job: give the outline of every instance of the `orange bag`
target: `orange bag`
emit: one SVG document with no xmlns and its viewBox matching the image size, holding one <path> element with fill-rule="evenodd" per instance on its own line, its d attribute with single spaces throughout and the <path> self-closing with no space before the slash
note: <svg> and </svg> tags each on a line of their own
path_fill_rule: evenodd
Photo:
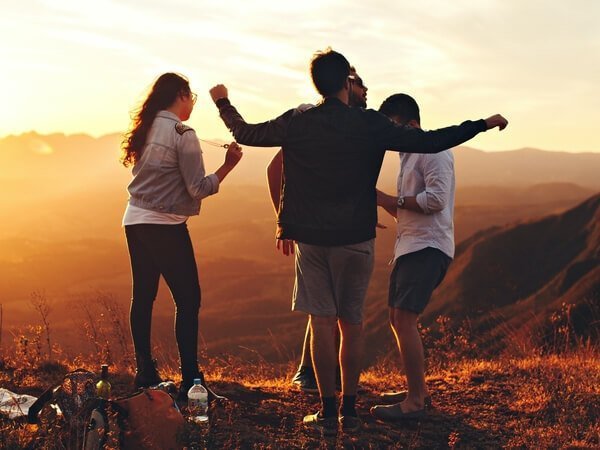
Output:
<svg viewBox="0 0 600 450">
<path fill-rule="evenodd" d="M 128 397 L 111 401 L 111 405 L 117 412 L 118 421 L 121 429 L 120 437 L 121 449 L 178 450 L 183 449 L 182 438 L 185 420 L 171 396 L 164 391 L 157 389 L 144 389 L 139 392 Z"/>
</svg>

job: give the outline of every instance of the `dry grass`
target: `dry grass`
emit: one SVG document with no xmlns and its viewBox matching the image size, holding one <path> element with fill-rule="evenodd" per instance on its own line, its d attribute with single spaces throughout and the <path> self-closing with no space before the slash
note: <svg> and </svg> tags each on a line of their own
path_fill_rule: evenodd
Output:
<svg viewBox="0 0 600 450">
<path fill-rule="evenodd" d="M 290 382 L 296 367 L 294 362 L 283 364 L 270 363 L 257 351 L 249 351 L 247 357 L 222 355 L 210 358 L 203 354 L 205 375 L 217 391 L 229 397 L 230 401 L 224 406 L 211 409 L 211 431 L 203 435 L 189 423 L 185 435 L 191 447 L 272 449 L 279 448 L 486 448 L 512 447 L 539 448 L 600 448 L 600 348 L 574 336 L 568 321 L 555 320 L 557 333 L 552 345 L 532 346 L 530 352 L 481 357 L 483 350 L 473 343 L 468 321 L 453 330 L 448 319 L 439 317 L 436 329 L 422 328 L 422 332 L 428 355 L 427 381 L 436 407 L 423 421 L 391 424 L 374 421 L 368 409 L 379 402 L 379 392 L 404 388 L 404 378 L 398 367 L 397 355 L 388 356 L 364 371 L 360 380 L 364 391 L 360 393 L 357 407 L 365 425 L 359 433 L 326 440 L 303 429 L 301 417 L 319 408 L 318 398 L 292 389 Z M 99 294 L 94 309 L 84 310 L 84 336 L 92 345 L 93 351 L 89 355 L 68 359 L 56 344 L 49 348 L 49 326 L 31 327 L 14 336 L 14 351 L 5 351 L 0 358 L 0 386 L 16 392 L 39 396 L 48 386 L 58 384 L 66 372 L 80 367 L 97 372 L 101 363 L 109 362 L 114 397 L 131 393 L 133 373 L 125 336 L 124 312 L 116 309 L 112 297 Z M 0 449 L 38 448 L 51 450 L 77 448 L 81 429 L 47 414 L 39 427 L 0 418 Z M 156 349 L 163 378 L 179 381 L 177 362 L 164 350 Z"/>
<path fill-rule="evenodd" d="M 209 448 L 487 448 L 508 447 L 549 448 L 579 447 L 592 448 L 600 446 L 600 361 L 598 353 L 589 349 L 555 355 L 496 360 L 465 359 L 446 369 L 435 369 L 428 374 L 428 381 L 436 406 L 427 419 L 417 422 L 390 424 L 375 421 L 368 413 L 368 408 L 378 402 L 378 393 L 403 386 L 403 378 L 392 365 L 380 364 L 366 370 L 360 381 L 365 390 L 359 397 L 358 407 L 365 424 L 361 432 L 351 436 L 339 435 L 337 440 L 324 441 L 318 436 L 306 432 L 301 425 L 302 416 L 318 409 L 318 397 L 306 395 L 291 389 L 289 383 L 295 368 L 293 364 L 281 365 L 262 364 L 254 365 L 232 357 L 211 360 L 205 369 L 214 386 L 232 400 L 227 405 L 212 410 L 211 433 L 201 438 L 190 428 L 188 435 Z M 0 423 L 0 448 L 37 448 L 54 449 L 71 448 L 66 426 L 57 422 L 37 428 L 3 419 Z M 38 394 L 48 385 L 59 381 L 64 373 L 73 368 L 73 364 L 53 363 L 34 368 L 21 368 L 4 365 L 0 371 L 0 384 L 14 391 Z M 120 395 L 129 392 L 132 374 L 122 368 L 112 367 L 113 394 Z M 162 373 L 176 378 L 176 367 L 169 367 Z"/>
</svg>

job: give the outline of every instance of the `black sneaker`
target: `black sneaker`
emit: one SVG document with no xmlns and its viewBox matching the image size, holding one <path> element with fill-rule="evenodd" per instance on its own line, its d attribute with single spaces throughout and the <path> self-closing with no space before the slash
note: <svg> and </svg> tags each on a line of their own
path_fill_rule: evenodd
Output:
<svg viewBox="0 0 600 450">
<path fill-rule="evenodd" d="M 336 436 L 338 432 L 338 418 L 334 416 L 334 417 L 323 418 L 320 410 L 317 413 L 305 416 L 303 419 L 303 425 L 309 429 L 319 431 L 324 437 L 331 436 Z"/>
<path fill-rule="evenodd" d="M 157 364 L 156 360 L 152 359 L 144 363 L 136 369 L 136 372 L 134 380 L 134 384 L 135 388 L 146 388 L 152 386 L 157 385 L 164 381 L 160 376 L 157 369 Z"/>
<path fill-rule="evenodd" d="M 292 379 L 292 384 L 300 389 L 304 392 L 311 393 L 318 393 L 318 388 L 316 379 L 313 368 L 309 366 L 300 366 L 298 370 Z"/>
</svg>

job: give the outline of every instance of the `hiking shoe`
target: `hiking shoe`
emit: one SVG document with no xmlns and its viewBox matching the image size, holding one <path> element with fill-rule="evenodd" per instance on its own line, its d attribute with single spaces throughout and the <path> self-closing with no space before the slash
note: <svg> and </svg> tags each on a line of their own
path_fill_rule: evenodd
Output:
<svg viewBox="0 0 600 450">
<path fill-rule="evenodd" d="M 318 393 L 318 388 L 316 379 L 314 371 L 312 367 L 308 366 L 300 366 L 298 370 L 292 379 L 292 384 L 297 387 L 304 392 L 309 393 Z"/>
<path fill-rule="evenodd" d="M 342 431 L 346 433 L 350 433 L 357 432 L 362 427 L 362 422 L 359 417 L 346 415 L 347 416 L 341 415 L 339 418 L 339 422 L 341 426 Z"/>
<path fill-rule="evenodd" d="M 143 363 L 137 367 L 136 372 L 134 379 L 134 384 L 135 388 L 146 388 L 152 386 L 157 385 L 163 382 L 163 380 L 160 376 L 157 369 L 157 361 L 153 359 Z"/>
<path fill-rule="evenodd" d="M 323 436 L 336 436 L 338 431 L 338 417 L 331 417 L 325 418 L 321 416 L 321 411 L 318 411 L 317 413 L 305 416 L 303 419 L 304 426 L 310 429 L 319 431 Z"/>
<path fill-rule="evenodd" d="M 407 397 L 409 391 L 403 390 L 404 391 L 392 392 L 385 392 L 380 395 L 381 399 L 389 403 L 398 403 L 404 401 Z M 433 408 L 432 400 L 431 396 L 425 396 L 424 399 L 424 408 L 429 410 Z"/>
<path fill-rule="evenodd" d="M 426 417 L 427 413 L 425 408 L 416 411 L 404 412 L 401 407 L 400 402 L 392 405 L 376 405 L 370 409 L 371 414 L 378 419 L 389 421 L 412 420 L 417 420 Z"/>
</svg>

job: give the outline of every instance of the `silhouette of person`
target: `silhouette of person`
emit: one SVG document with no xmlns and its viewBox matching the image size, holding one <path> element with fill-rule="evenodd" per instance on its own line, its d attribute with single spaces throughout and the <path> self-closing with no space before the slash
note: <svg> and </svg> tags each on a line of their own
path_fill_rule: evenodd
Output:
<svg viewBox="0 0 600 450">
<path fill-rule="evenodd" d="M 241 148 L 233 141 L 228 147 L 224 163 L 212 174 L 206 174 L 199 142 L 194 130 L 182 123 L 191 116 L 197 97 L 191 90 L 187 79 L 175 73 L 165 73 L 156 80 L 144 102 L 133 118 L 132 126 L 122 144 L 122 162 L 126 167 L 132 166 L 132 179 L 128 186 L 129 199 L 123 220 L 130 259 L 133 282 L 130 321 L 137 368 L 134 383 L 136 387 L 145 387 L 162 382 L 152 355 L 150 341 L 152 310 L 161 274 L 167 283 L 176 306 L 175 333 L 180 358 L 182 379 L 178 397 L 180 401 L 187 401 L 187 393 L 195 378 L 200 378 L 205 386 L 204 374 L 199 370 L 197 358 L 198 334 L 198 316 L 201 300 L 201 293 L 194 251 L 187 227 L 187 218 L 199 214 L 202 199 L 218 192 L 220 184 L 242 158 Z M 207 387 L 210 401 L 219 397 Z"/>
</svg>

